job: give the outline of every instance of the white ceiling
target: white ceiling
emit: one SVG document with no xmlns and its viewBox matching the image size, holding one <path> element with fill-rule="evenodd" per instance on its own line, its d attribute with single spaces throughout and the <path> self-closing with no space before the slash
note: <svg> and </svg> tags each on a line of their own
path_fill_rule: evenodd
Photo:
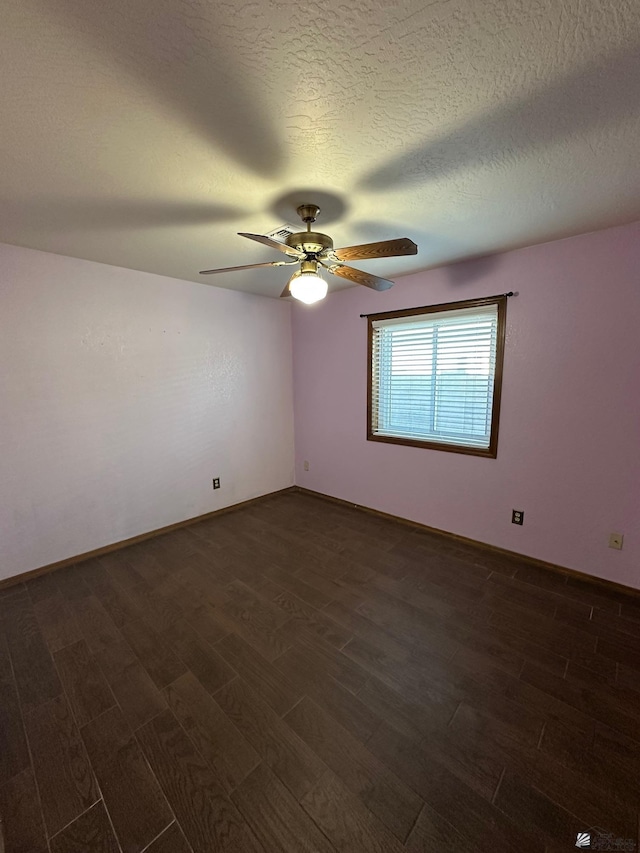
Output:
<svg viewBox="0 0 640 853">
<path fill-rule="evenodd" d="M 198 269 L 280 259 L 284 256 L 235 235 L 239 230 L 263 233 L 297 217 L 289 201 L 318 202 L 326 208 L 315 228 L 331 233 L 337 246 L 408 235 L 420 245 L 418 257 L 354 264 L 387 276 L 640 219 L 640 4 L 635 0 L 409 0 L 395 7 L 386 0 L 301 2 L 266 0 L 3 0 L 1 26 L 0 241 L 220 286 L 279 296 L 287 276 L 280 268 L 199 278 Z"/>
</svg>

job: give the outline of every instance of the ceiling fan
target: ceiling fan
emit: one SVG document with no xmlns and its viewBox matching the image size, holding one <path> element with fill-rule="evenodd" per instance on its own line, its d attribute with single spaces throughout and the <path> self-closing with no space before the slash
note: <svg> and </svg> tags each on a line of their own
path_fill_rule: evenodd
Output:
<svg viewBox="0 0 640 853">
<path fill-rule="evenodd" d="M 312 203 L 298 206 L 297 213 L 307 227 L 306 231 L 287 233 L 284 243 L 267 236 L 245 233 L 238 234 L 285 253 L 292 259 L 244 265 L 226 268 L 200 271 L 202 275 L 214 274 L 261 267 L 299 265 L 299 269 L 294 272 L 282 293 L 282 297 L 291 296 L 309 305 L 326 297 L 328 287 L 326 282 L 319 274 L 319 269 L 324 268 L 334 275 L 379 291 L 389 289 L 394 282 L 345 265 L 343 261 L 350 261 L 410 255 L 417 254 L 418 246 L 407 237 L 337 249 L 333 249 L 333 240 L 328 235 L 311 230 L 311 224 L 316 221 L 320 208 Z"/>
</svg>

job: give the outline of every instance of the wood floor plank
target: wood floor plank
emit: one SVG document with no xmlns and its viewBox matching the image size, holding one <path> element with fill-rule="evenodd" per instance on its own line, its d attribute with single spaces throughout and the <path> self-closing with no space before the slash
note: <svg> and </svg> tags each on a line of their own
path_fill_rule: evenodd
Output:
<svg viewBox="0 0 640 853">
<path fill-rule="evenodd" d="M 529 827 L 533 834 L 538 833 L 549 841 L 566 845 L 567 849 L 574 843 L 578 832 L 585 829 L 583 822 L 560 806 L 553 802 L 514 773 L 507 772 L 501 782 L 495 800 L 495 806 L 519 823 Z"/>
<path fill-rule="evenodd" d="M 236 672 L 242 677 L 244 681 L 264 699 L 277 714 L 281 715 L 285 713 L 302 697 L 303 693 L 299 686 L 286 675 L 255 652 L 242 638 L 232 634 L 221 641 L 216 647 L 219 652 Z"/>
<path fill-rule="evenodd" d="M 122 635 L 113 621 L 108 615 L 98 600 L 92 593 L 78 601 L 72 600 L 73 610 L 83 636 L 93 654 L 98 654 L 105 651 L 122 640 Z"/>
<path fill-rule="evenodd" d="M 603 689 L 596 687 L 589 689 L 580 684 L 574 684 L 567 680 L 542 670 L 534 665 L 527 663 L 522 672 L 522 680 L 600 722 L 608 725 L 631 737 L 638 737 L 640 721 L 637 703 L 633 701 L 629 702 L 621 695 L 612 695 L 611 689 Z"/>
<path fill-rule="evenodd" d="M 123 589 L 110 576 L 100 560 L 91 561 L 91 569 L 87 566 L 84 572 L 87 582 L 96 597 L 115 624 L 120 627 L 128 622 L 141 618 L 139 609 Z"/>
<path fill-rule="evenodd" d="M 46 851 L 47 843 L 36 785 L 32 769 L 29 767 L 0 786 L 0 818 L 2 822 L 0 829 L 4 837 L 4 847 L 7 853 L 38 853 Z"/>
<path fill-rule="evenodd" d="M 277 565 L 264 572 L 266 576 L 304 601 L 311 606 L 317 609 L 321 609 L 330 603 L 331 599 L 325 594 L 306 583 L 303 578 L 297 576 L 278 565 Z M 299 562 L 295 568 L 299 570 L 301 566 Z"/>
<path fill-rule="evenodd" d="M 175 622 L 184 617 L 184 611 L 178 600 L 180 589 L 177 579 L 171 576 L 155 586 L 145 581 L 140 584 L 128 593 L 146 621 L 159 633 L 169 629 Z"/>
<path fill-rule="evenodd" d="M 23 712 L 27 712 L 59 695 L 62 691 L 62 687 L 49 652 L 37 622 L 33 608 L 26 597 L 17 596 L 4 599 L 2 615 L 7 643 L 13 666 L 14 675 Z"/>
<path fill-rule="evenodd" d="M 324 613 L 315 609 L 290 591 L 282 590 L 273 598 L 273 602 L 291 619 L 290 625 L 299 625 L 305 628 L 310 632 L 317 635 L 337 649 L 341 649 L 353 636 L 351 632 L 335 622 Z"/>
<path fill-rule="evenodd" d="M 120 848 L 115 838 L 103 804 L 101 800 L 80 816 L 51 840 L 51 853 L 120 853 Z"/>
<path fill-rule="evenodd" d="M 430 807 L 453 826 L 472 849 L 488 853 L 513 853 L 514 849 L 525 849 L 534 853 L 543 853 L 546 841 L 510 819 L 491 804 L 489 800 L 477 793 L 456 775 L 395 730 L 383 724 L 369 742 L 370 749 L 402 779 L 420 795 Z"/>
<path fill-rule="evenodd" d="M 187 671 L 186 665 L 173 652 L 169 644 L 164 641 L 143 619 L 131 621 L 121 626 L 121 632 L 157 687 L 161 689 Z"/>
<path fill-rule="evenodd" d="M 417 820 L 405 845 L 406 850 L 410 853 L 448 853 L 459 853 L 467 848 L 467 843 L 452 825 L 432 809 L 429 805 L 425 804 Z"/>
<path fill-rule="evenodd" d="M 316 755 L 271 708 L 240 679 L 236 679 L 221 690 L 215 697 L 217 702 L 223 710 L 271 769 L 298 799 L 306 793 L 323 773 L 325 766 Z"/>
<path fill-rule="evenodd" d="M 138 731 L 136 735 L 155 774 L 187 839 L 195 853 L 211 853 L 211 849 L 236 853 L 259 853 L 262 848 L 204 760 L 195 749 L 171 712 L 167 710 L 155 718 Z"/>
<path fill-rule="evenodd" d="M 115 699 L 95 660 L 83 639 L 54 652 L 54 660 L 67 697 L 78 726 L 84 725 L 114 705 Z"/>
<path fill-rule="evenodd" d="M 314 635 L 307 634 L 306 629 L 297 632 L 295 645 L 279 657 L 275 662 L 276 668 L 282 671 L 291 670 L 298 673 L 311 672 L 317 674 L 319 679 L 331 678 L 343 685 L 346 689 L 355 694 L 363 687 L 368 678 L 368 674 L 360 665 Z"/>
<path fill-rule="evenodd" d="M 65 697 L 60 696 L 25 715 L 25 725 L 30 746 L 47 831 L 50 837 L 58 832 L 98 800 L 99 794 L 93 773 L 71 711 Z"/>
<path fill-rule="evenodd" d="M 196 678 L 191 672 L 187 672 L 166 688 L 165 692 L 169 706 L 184 729 L 224 786 L 227 791 L 233 791 L 260 762 L 260 756 L 244 737 Z"/>
<path fill-rule="evenodd" d="M 153 682 L 127 643 L 122 638 L 114 642 L 109 641 L 96 656 L 101 669 L 107 680 L 117 702 L 131 726 L 134 730 L 151 719 L 166 707 L 165 699 Z"/>
<path fill-rule="evenodd" d="M 556 720 L 551 720 L 546 723 L 540 745 L 542 754 L 550 756 L 565 767 L 574 771 L 597 786 L 603 787 L 623 800 L 629 797 L 637 784 L 640 771 L 640 744 L 635 742 L 604 726 L 597 726 L 595 739 L 585 738 L 583 733 Z"/>
<path fill-rule="evenodd" d="M 335 853 L 335 849 L 314 823 L 303 810 L 289 791 L 269 769 L 263 762 L 255 769 L 232 795 L 232 799 L 263 846 L 266 853 Z"/>
<path fill-rule="evenodd" d="M 218 610 L 227 620 L 235 632 L 239 635 L 263 657 L 268 661 L 273 661 L 289 647 L 290 642 L 278 629 L 290 618 L 267 600 L 260 597 L 248 585 L 235 581 L 225 590 L 223 602 L 219 605 Z"/>
<path fill-rule="evenodd" d="M 354 636 L 381 650 L 400 657 L 411 652 L 415 645 L 413 642 L 402 642 L 360 614 L 357 610 L 348 608 L 340 602 L 332 601 L 325 607 L 323 612 L 342 625 Z M 424 654 L 421 649 L 420 655 Z"/>
<path fill-rule="evenodd" d="M 394 727 L 397 731 L 418 742 L 433 730 L 434 725 L 446 726 L 452 718 L 459 704 L 458 697 L 438 696 L 438 700 L 430 703 L 418 701 L 414 698 L 404 696 L 386 684 L 373 677 L 372 676 L 357 696 L 379 723 L 383 720 Z"/>
<path fill-rule="evenodd" d="M 119 551 L 113 552 L 103 555 L 99 558 L 100 564 L 107 572 L 110 578 L 117 584 L 130 596 L 132 590 L 136 589 L 143 580 L 142 576 L 132 567 L 130 559 L 134 549 L 128 548 Z"/>
<path fill-rule="evenodd" d="M 401 853 L 405 848 L 377 819 L 331 772 L 327 771 L 310 791 L 301 800 L 301 805 L 330 840 L 339 853 Z"/>
<path fill-rule="evenodd" d="M 31 600 L 34 604 L 47 598 L 58 594 L 59 590 L 57 580 L 58 576 L 56 572 L 49 572 L 26 582 L 25 586 Z"/>
<path fill-rule="evenodd" d="M 623 839 L 637 836 L 640 762 L 640 608 L 638 598 L 556 574 L 518 557 L 499 554 L 302 493 L 286 493 L 0 591 L 0 809 L 17 851 L 48 853 L 42 804 L 50 827 L 58 827 L 50 851 L 112 851 L 116 831 L 127 853 L 174 853 L 205 850 L 338 850 L 347 853 L 393 850 L 401 838 L 410 852 L 557 853 L 574 845 L 573 832 L 596 825 Z M 92 758 L 86 756 L 73 720 L 79 721 Z M 104 793 L 111 814 L 91 799 Z"/>
<path fill-rule="evenodd" d="M 227 626 L 221 623 L 216 617 L 214 610 L 208 604 L 204 604 L 194 609 L 190 610 L 187 616 L 187 620 L 189 624 L 205 641 L 211 645 L 215 645 L 222 639 L 231 633 Z"/>
<path fill-rule="evenodd" d="M 85 726 L 81 732 L 85 744 L 119 843 L 123 853 L 141 853 L 173 820 L 173 815 L 160 788 L 119 708 L 112 708 Z"/>
<path fill-rule="evenodd" d="M 133 729 L 142 725 L 162 710 L 166 704 L 164 699 L 140 664 L 136 662 L 123 670 L 121 674 L 111 681 L 110 685 L 118 703 Z"/>
<path fill-rule="evenodd" d="M 82 564 L 69 566 L 56 570 L 55 577 L 58 588 L 65 599 L 73 604 L 74 613 L 77 609 L 76 606 L 91 595 L 91 591 L 84 578 Z"/>
<path fill-rule="evenodd" d="M 185 619 L 179 619 L 161 635 L 169 643 L 186 667 L 193 672 L 210 693 L 214 693 L 221 687 L 235 677 L 236 673 L 214 648 L 204 641 L 188 623 Z"/>
<path fill-rule="evenodd" d="M 34 605 L 34 610 L 40 627 L 50 652 L 54 652 L 81 639 L 82 635 L 74 615 L 60 593 L 39 600 Z"/>
<path fill-rule="evenodd" d="M 23 728 L 22 716 L 15 682 L 9 654 L 4 635 L 0 631 L 0 785 L 29 767 L 30 760 Z"/>
<path fill-rule="evenodd" d="M 368 750 L 310 699 L 304 697 L 283 719 L 341 780 L 351 792 L 359 796 L 363 802 L 400 841 L 405 841 L 423 805 L 423 801 L 391 772 Z"/>
<path fill-rule="evenodd" d="M 192 853 L 192 849 L 186 840 L 178 824 L 175 822 L 166 830 L 146 849 L 145 853 Z"/>
<path fill-rule="evenodd" d="M 361 593 L 354 592 L 349 584 L 342 580 L 340 576 L 348 567 L 348 562 L 343 561 L 338 571 L 331 577 L 323 573 L 317 565 L 315 569 L 305 563 L 301 565 L 295 575 L 311 587 L 317 590 L 332 601 L 338 601 L 344 606 L 354 610 L 364 602 L 365 598 Z"/>
</svg>

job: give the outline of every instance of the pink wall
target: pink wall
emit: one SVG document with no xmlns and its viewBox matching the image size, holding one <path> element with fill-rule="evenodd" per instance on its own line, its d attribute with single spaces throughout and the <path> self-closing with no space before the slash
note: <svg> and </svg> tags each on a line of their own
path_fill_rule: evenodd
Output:
<svg viewBox="0 0 640 853">
<path fill-rule="evenodd" d="M 290 307 L 281 301 L 0 244 L 0 579 L 1 579 L 293 484 L 293 428 Z M 222 489 L 212 491 L 212 477 L 220 476 Z"/>
<path fill-rule="evenodd" d="M 315 307 L 294 307 L 294 398 L 296 437 L 296 482 L 301 486 L 640 589 L 640 223 L 634 224 L 404 277 L 386 294 L 359 287 L 337 292 Z M 496 460 L 366 441 L 366 322 L 358 314 L 440 303 L 511 291 L 519 293 L 508 302 L 507 337 L 498 456 Z M 625 534 L 623 551 L 608 549 L 609 532 Z M 510 524 L 511 508 L 525 510 L 524 527 Z M 428 246 L 420 246 L 421 253 L 428 259 Z M 309 460 L 310 471 L 303 471 L 303 460 Z"/>
</svg>

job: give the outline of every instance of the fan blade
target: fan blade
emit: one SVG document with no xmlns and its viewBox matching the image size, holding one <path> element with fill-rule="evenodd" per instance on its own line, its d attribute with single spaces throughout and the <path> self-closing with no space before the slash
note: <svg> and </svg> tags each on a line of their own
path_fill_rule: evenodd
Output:
<svg viewBox="0 0 640 853">
<path fill-rule="evenodd" d="M 272 262 L 267 262 L 251 264 L 226 268 L 215 269 L 200 271 L 200 274 L 211 274 L 224 273 L 233 271 L 244 270 L 263 267 L 278 266 L 288 265 L 291 263 L 296 263 L 298 262 L 274 261 Z"/>
<path fill-rule="evenodd" d="M 408 238 L 401 238 L 383 241 L 337 249 L 328 252 L 327 256 L 338 261 L 349 261 L 400 256 L 417 254 L 418 248 L 416 244 Z"/>
<path fill-rule="evenodd" d="M 280 298 L 285 298 L 291 296 L 289 285 L 289 281 L 280 295 Z"/>
<path fill-rule="evenodd" d="M 297 249 L 288 246 L 265 236 L 239 232 L 239 235 L 259 242 L 271 248 L 279 250 L 292 257 L 299 259 L 303 259 L 306 255 Z"/>
<path fill-rule="evenodd" d="M 381 278 L 354 268 L 340 264 L 330 264 L 323 261 L 322 264 L 333 274 L 358 284 L 366 286 L 378 291 L 383 291 L 388 289 L 393 286 L 394 282 L 386 279 Z"/>
</svg>

